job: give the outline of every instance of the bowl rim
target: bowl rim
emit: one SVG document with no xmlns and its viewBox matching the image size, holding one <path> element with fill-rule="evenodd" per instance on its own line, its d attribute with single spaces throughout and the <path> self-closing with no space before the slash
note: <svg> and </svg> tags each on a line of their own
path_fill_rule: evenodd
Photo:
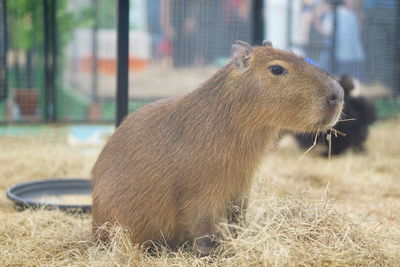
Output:
<svg viewBox="0 0 400 267">
<path fill-rule="evenodd" d="M 85 178 L 76 178 L 57 177 L 51 178 L 43 179 L 20 183 L 11 186 L 6 189 L 7 198 L 14 202 L 17 207 L 24 209 L 31 208 L 36 209 L 40 208 L 49 209 L 59 209 L 65 211 L 80 211 L 84 213 L 88 213 L 91 212 L 91 205 L 67 204 L 58 204 L 50 203 L 28 199 L 24 198 L 23 195 L 18 194 L 18 190 L 31 188 L 31 191 L 40 191 L 40 185 L 45 186 L 47 185 L 47 188 L 53 188 L 60 187 L 60 185 L 64 184 L 64 186 L 70 184 L 80 185 L 82 188 L 86 188 L 91 190 L 91 184 L 89 179 Z M 78 186 L 74 186 L 75 189 Z"/>
</svg>

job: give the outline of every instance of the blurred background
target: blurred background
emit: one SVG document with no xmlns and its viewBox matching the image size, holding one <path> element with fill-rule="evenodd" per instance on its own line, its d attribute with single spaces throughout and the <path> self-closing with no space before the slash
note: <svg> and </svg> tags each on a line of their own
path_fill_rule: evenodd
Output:
<svg viewBox="0 0 400 267">
<path fill-rule="evenodd" d="M 162 98 L 183 94 L 194 89 L 228 61 L 232 44 L 236 40 L 243 40 L 258 46 L 264 39 L 271 40 L 275 47 L 296 52 L 336 76 L 348 74 L 356 78 L 357 93 L 366 96 L 376 105 L 379 118 L 398 116 L 400 109 L 400 11 L 399 2 L 395 0 L 253 0 L 146 0 L 130 0 L 129 21 L 130 35 L 129 74 L 129 110 L 133 111 L 147 103 Z M 116 74 L 116 1 L 102 0 L 0 0 L 0 123 L 39 122 L 71 122 L 76 123 L 113 122 L 115 118 Z"/>
</svg>

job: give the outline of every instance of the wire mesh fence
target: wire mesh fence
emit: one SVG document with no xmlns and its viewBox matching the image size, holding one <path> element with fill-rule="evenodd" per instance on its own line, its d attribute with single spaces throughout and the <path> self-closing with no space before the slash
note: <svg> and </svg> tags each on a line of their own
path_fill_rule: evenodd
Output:
<svg viewBox="0 0 400 267">
<path fill-rule="evenodd" d="M 396 1 L 363 1 L 349 0 L 339 1 L 325 0 L 323 1 L 303 1 L 302 6 L 295 6 L 295 1 L 289 1 L 292 17 L 297 17 L 292 26 L 289 46 L 299 49 L 302 54 L 312 59 L 329 72 L 337 75 L 348 74 L 356 78 L 361 82 L 366 83 L 380 82 L 387 86 L 394 94 L 398 94 L 398 79 L 397 75 L 399 27 L 398 5 Z"/>
<path fill-rule="evenodd" d="M 340 1 L 316 0 L 220 0 L 130 0 L 129 37 L 130 41 L 129 66 L 129 109 L 132 111 L 154 100 L 183 94 L 194 89 L 228 61 L 232 43 L 238 39 L 254 44 L 260 39 L 270 39 L 275 47 L 293 50 L 335 75 L 350 74 L 358 80 L 361 93 L 375 99 L 383 116 L 388 116 L 399 110 L 399 3 L 394 0 L 371 1 L 351 0 Z M 116 77 L 117 61 L 116 54 L 116 1 L 99 0 L 0 0 L 0 122 L 46 121 L 75 122 L 113 121 L 115 117 Z M 262 15 L 261 27 L 254 19 L 257 13 Z"/>
<path fill-rule="evenodd" d="M 400 30 L 399 2 L 394 0 L 383 0 L 377 1 L 363 0 L 310 0 L 296 1 L 292 0 L 287 2 L 288 15 L 290 23 L 288 27 L 288 47 L 309 58 L 328 72 L 338 77 L 345 74 L 352 76 L 358 81 L 358 93 L 373 99 L 378 107 L 381 117 L 391 116 L 390 114 L 398 112 L 399 106 L 398 96 L 400 92 L 399 73 L 400 54 L 399 50 Z"/>
<path fill-rule="evenodd" d="M 6 32 L 6 26 L 4 23 L 0 23 L 0 40 L 4 41 L 0 43 L 0 101 L 4 101 L 7 97 L 6 85 L 7 81 L 6 76 L 6 57 L 7 43 L 5 42 L 7 33 Z M 3 0 L 1 1 L 0 2 L 0 21 L 5 21 L 6 19 L 5 5 L 5 1 Z"/>
<path fill-rule="evenodd" d="M 41 112 L 43 108 L 43 101 L 40 101 L 41 97 L 39 88 L 42 87 L 43 79 L 43 54 L 40 40 L 43 36 L 40 30 L 43 26 L 42 22 L 40 18 L 43 14 L 42 6 L 35 6 L 32 2 L 7 1 L 3 0 L 1 3 L 1 18 L 0 27 L 2 37 L 0 47 L 2 47 L 1 52 L 1 58 L 3 59 L 0 63 L 2 71 L 0 85 L 1 83 L 0 120 L 13 120 L 17 117 L 23 116 L 30 120 L 39 120 L 37 114 Z"/>
</svg>

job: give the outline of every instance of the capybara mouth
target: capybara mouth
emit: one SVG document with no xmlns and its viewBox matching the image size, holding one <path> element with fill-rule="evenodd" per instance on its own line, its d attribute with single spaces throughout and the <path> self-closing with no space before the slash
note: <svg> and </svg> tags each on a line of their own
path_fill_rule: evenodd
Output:
<svg viewBox="0 0 400 267">
<path fill-rule="evenodd" d="M 333 113 L 329 113 L 327 114 L 315 125 L 318 130 L 325 130 L 329 129 L 335 125 L 339 121 L 341 112 L 339 110 Z"/>
</svg>

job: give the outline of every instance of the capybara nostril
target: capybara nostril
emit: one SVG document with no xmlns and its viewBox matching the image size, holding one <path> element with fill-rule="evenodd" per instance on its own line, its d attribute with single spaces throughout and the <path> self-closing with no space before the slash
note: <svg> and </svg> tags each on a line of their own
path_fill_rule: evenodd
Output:
<svg viewBox="0 0 400 267">
<path fill-rule="evenodd" d="M 339 100 L 337 95 L 336 94 L 332 94 L 329 98 L 328 96 L 328 104 L 333 106 L 338 104 Z"/>
<path fill-rule="evenodd" d="M 338 86 L 333 86 L 330 90 L 330 94 L 327 99 L 328 104 L 331 106 L 336 106 L 343 102 L 344 97 L 344 93 L 342 88 Z"/>
</svg>

